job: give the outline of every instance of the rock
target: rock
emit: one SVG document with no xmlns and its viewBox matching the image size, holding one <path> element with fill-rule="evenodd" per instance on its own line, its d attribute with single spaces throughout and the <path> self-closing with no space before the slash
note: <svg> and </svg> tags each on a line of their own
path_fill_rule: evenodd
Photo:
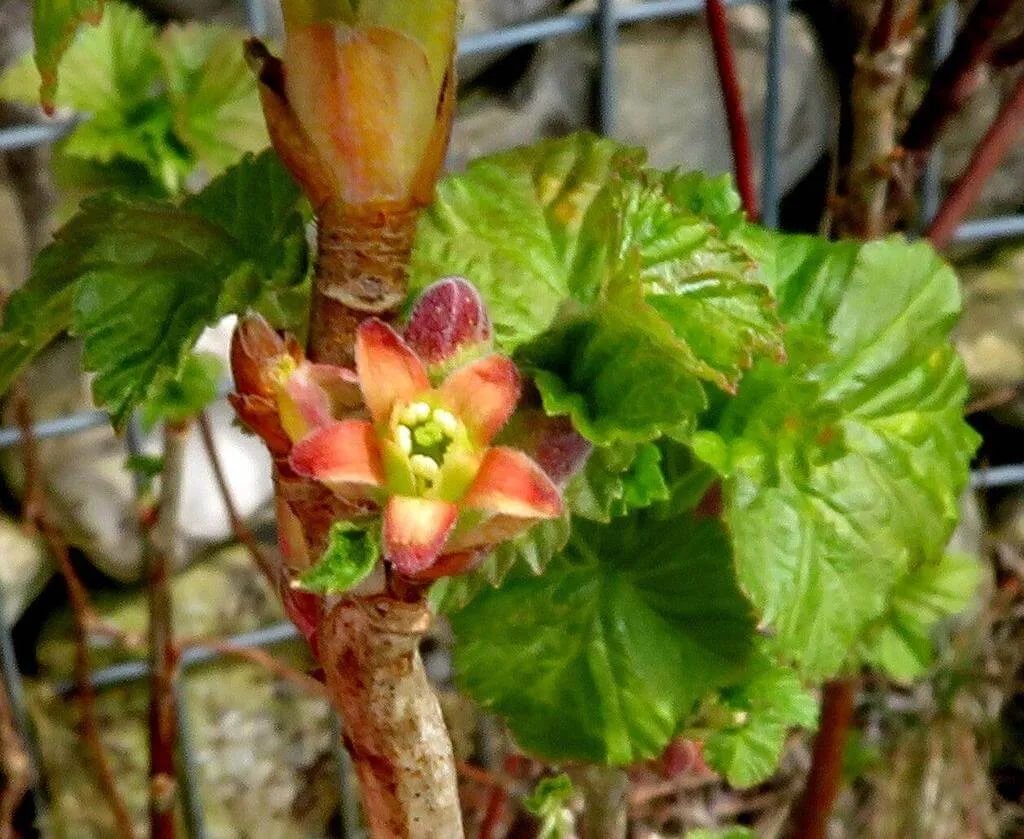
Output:
<svg viewBox="0 0 1024 839">
<path fill-rule="evenodd" d="M 40 465 L 45 481 L 51 513 L 72 544 L 81 549 L 100 570 L 121 582 L 139 580 L 142 570 L 133 478 L 126 466 L 127 455 L 124 443 L 116 437 L 107 423 L 96 428 L 39 442 Z M 233 409 L 221 400 L 207 409 L 216 445 L 238 512 L 248 519 L 269 504 L 273 494 L 269 457 L 260 442 L 234 425 Z M 187 557 L 229 539 L 231 531 L 229 519 L 198 431 L 192 432 L 186 445 L 181 526 L 188 545 Z M 51 418 L 93 408 L 86 377 L 79 373 L 81 352 L 78 341 L 60 341 L 37 359 L 24 378 L 37 419 Z M 200 350 L 214 351 L 224 359 L 233 322 L 229 319 L 216 330 L 208 330 L 199 343 Z M 1 464 L 8 481 L 17 490 L 23 485 L 23 470 L 18 449 L 4 451 Z M 159 434 L 151 434 L 144 445 L 150 453 L 159 453 Z M 14 421 L 8 409 L 5 424 Z"/>
<path fill-rule="evenodd" d="M 199 795 L 210 838 L 269 836 L 285 839 L 327 835 L 327 825 L 340 794 L 334 762 L 332 714 L 326 703 L 252 665 L 227 658 L 188 670 L 182 680 L 186 722 L 194 768 L 193 790 Z M 47 625 L 39 645 L 40 677 L 29 682 L 30 710 L 38 731 L 53 802 L 55 824 L 73 826 L 76 839 L 113 836 L 112 822 L 96 784 L 90 760 L 77 733 L 75 703 L 53 696 L 52 685 L 71 676 L 73 644 L 66 613 Z M 178 575 L 173 582 L 176 634 L 225 636 L 283 619 L 277 599 L 259 576 L 245 550 L 232 547 Z M 102 741 L 132 815 L 137 835 L 146 835 L 146 726 L 147 684 L 143 681 L 100 691 L 97 705 Z M 101 614 L 127 631 L 141 631 L 146 624 L 145 594 L 133 593 L 99 600 Z M 313 665 L 304 643 L 295 642 L 274 647 L 273 654 L 302 670 Z M 124 657 L 105 647 L 94 650 L 96 667 L 116 662 Z"/>
<path fill-rule="evenodd" d="M 40 537 L 31 537 L 26 534 L 20 523 L 0 514 L 0 589 L 3 605 L 3 618 L 8 625 L 12 625 L 41 591 L 53 572 L 54 565 Z"/>
<path fill-rule="evenodd" d="M 1009 246 L 983 262 L 961 267 L 964 291 L 964 311 L 956 331 L 956 345 L 965 363 L 973 391 L 981 398 L 1003 390 L 1017 389 L 1024 381 L 1024 248 Z M 1019 399 L 1010 398 L 993 410 L 1001 419 L 1015 426 L 1024 422 L 1024 408 Z"/>
<path fill-rule="evenodd" d="M 614 135 L 625 142 L 647 146 L 652 164 L 659 167 L 679 166 L 711 172 L 731 171 L 732 164 L 717 75 L 705 25 L 698 15 L 682 19 L 638 24 L 622 29 L 617 59 L 617 109 Z M 525 80 L 508 101 L 489 99 L 466 103 L 453 134 L 452 162 L 459 169 L 475 156 L 588 127 L 591 110 L 592 74 L 598 58 L 592 37 L 559 38 L 541 45 Z M 783 191 L 793 186 L 825 152 L 834 134 L 838 110 L 835 86 L 812 31 L 802 16 L 792 13 L 787 17 L 781 145 L 780 178 Z M 730 10 L 730 22 L 755 155 L 760 158 L 766 97 L 765 65 L 768 33 L 768 12 L 754 3 Z"/>
</svg>

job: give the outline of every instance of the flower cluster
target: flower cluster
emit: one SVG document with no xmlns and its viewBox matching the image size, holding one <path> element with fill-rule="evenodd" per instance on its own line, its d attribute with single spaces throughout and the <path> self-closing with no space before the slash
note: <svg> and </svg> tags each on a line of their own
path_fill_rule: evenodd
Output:
<svg viewBox="0 0 1024 839">
<path fill-rule="evenodd" d="M 417 302 L 403 335 L 375 317 L 361 323 L 356 334 L 356 371 L 308 362 L 292 339 L 282 339 L 259 318 L 248 318 L 238 328 L 232 358 L 238 392 L 232 397 L 241 418 L 267 441 L 281 468 L 328 487 L 337 496 L 381 511 L 384 555 L 396 570 L 409 577 L 430 578 L 464 570 L 499 544 L 538 522 L 562 515 L 562 501 L 556 481 L 565 478 L 566 468 L 546 470 L 521 450 L 492 443 L 515 411 L 523 388 L 518 370 L 510 359 L 491 351 L 491 325 L 477 291 L 463 279 L 446 279 L 434 284 Z M 577 465 L 587 453 L 586 443 L 579 437 L 567 459 Z M 568 431 L 554 422 L 552 437 L 563 451 Z"/>
</svg>

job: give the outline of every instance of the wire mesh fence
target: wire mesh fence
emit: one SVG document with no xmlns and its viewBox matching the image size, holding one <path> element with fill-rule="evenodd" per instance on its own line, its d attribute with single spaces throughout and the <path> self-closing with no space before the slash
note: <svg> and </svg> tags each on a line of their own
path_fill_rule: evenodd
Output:
<svg viewBox="0 0 1024 839">
<path fill-rule="evenodd" d="M 463 37 L 458 45 L 460 58 L 535 44 L 588 32 L 598 47 L 594 129 L 603 134 L 614 134 L 617 99 L 616 80 L 616 49 L 621 28 L 637 22 L 685 18 L 703 12 L 704 0 L 654 0 L 627 4 L 621 0 L 598 0 L 595 11 L 567 13 Z M 761 191 L 762 222 L 771 227 L 778 226 L 781 195 L 779 171 L 783 62 L 785 54 L 785 26 L 791 0 L 728 0 L 730 6 L 758 2 L 767 8 L 769 23 L 765 72 L 767 86 L 762 154 Z M 195 787 L 195 755 L 191 747 L 184 691 L 178 690 L 177 701 L 181 796 L 187 836 L 197 839 L 207 836 L 199 792 Z M 10 627 L 5 623 L 0 632 L 0 667 L 20 735 L 37 767 L 42 765 L 30 722 L 22 677 L 17 665 Z M 0 129 L 0 153 L 59 141 L 75 128 L 77 117 Z M 1024 235 L 1024 214 L 975 219 L 960 226 L 955 237 L 958 242 L 981 242 Z M 34 423 L 33 432 L 38 440 L 85 432 L 108 421 L 105 412 L 88 410 Z M 150 675 L 146 661 L 128 660 L 93 672 L 91 681 L 97 690 L 143 681 Z M 345 837 L 357 836 L 358 821 L 348 776 L 350 766 L 339 737 L 335 737 L 338 782 L 343 790 L 341 828 Z M 290 623 L 280 623 L 228 638 L 234 647 L 265 648 L 295 640 L 300 635 Z M 941 199 L 941 152 L 934 153 L 923 177 L 921 202 L 923 222 L 933 217 Z M 933 58 L 937 64 L 950 50 L 957 29 L 958 5 L 950 1 L 939 15 L 933 37 Z M 1024 484 L 1024 463 L 975 471 L 970 478 L 973 488 Z M 255 34 L 265 34 L 269 26 L 264 0 L 244 0 L 248 28 Z M 182 672 L 220 658 L 224 654 L 204 648 L 184 648 L 179 664 Z M 17 446 L 23 437 L 19 427 L 0 428 L 0 449 Z M 48 802 L 45 781 L 32 790 L 37 813 L 44 813 Z M 58 696 L 69 696 L 76 690 L 73 681 L 53 685 Z M 124 442 L 129 455 L 137 453 L 137 436 L 129 433 Z M 0 592 L 0 614 L 4 614 L 2 589 Z"/>
</svg>

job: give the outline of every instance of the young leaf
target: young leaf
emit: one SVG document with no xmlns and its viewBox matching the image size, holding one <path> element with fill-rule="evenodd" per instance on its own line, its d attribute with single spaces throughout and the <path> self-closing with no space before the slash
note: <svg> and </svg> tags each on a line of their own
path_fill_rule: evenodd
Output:
<svg viewBox="0 0 1024 839">
<path fill-rule="evenodd" d="M 571 839 L 574 834 L 575 820 L 572 812 L 568 807 L 574 793 L 572 782 L 567 775 L 563 774 L 554 777 L 544 778 L 538 782 L 533 792 L 523 802 L 524 808 L 538 818 L 541 822 L 536 839 Z"/>
<path fill-rule="evenodd" d="M 258 152 L 267 146 L 268 138 L 253 74 L 245 63 L 242 46 L 244 33 L 224 26 L 191 24 L 170 26 L 161 36 L 158 49 L 173 113 L 173 125 L 176 136 L 197 159 L 216 171 L 235 162 L 246 152 Z"/>
<path fill-rule="evenodd" d="M 713 432 L 698 432 L 694 449 L 725 476 L 726 517 L 732 533 L 740 582 L 776 633 L 779 652 L 799 664 L 804 675 L 825 677 L 837 671 L 868 624 L 884 612 L 894 586 L 910 567 L 938 560 L 957 518 L 957 499 L 967 479 L 967 466 L 977 438 L 961 418 L 967 382 L 947 336 L 960 305 L 955 277 L 928 246 L 891 239 L 863 245 L 827 242 L 745 228 L 737 234 L 759 257 L 762 279 L 780 300 L 780 312 L 790 328 L 791 363 L 784 369 L 761 361 L 745 379 L 740 395 L 704 421 Z"/>
<path fill-rule="evenodd" d="M 886 671 L 895 679 L 908 682 L 922 675 L 931 664 L 933 654 L 931 633 L 938 622 L 961 611 L 968 606 L 974 597 L 982 576 L 982 567 L 976 557 L 946 553 L 938 562 L 925 564 L 912 569 L 896 584 L 887 613 L 866 630 L 862 645 L 862 658 L 873 667 Z"/>
<path fill-rule="evenodd" d="M 465 173 L 448 177 L 439 184 L 435 202 L 421 220 L 410 269 L 411 290 L 420 291 L 439 277 L 456 274 L 466 277 L 481 291 L 494 323 L 496 343 L 507 353 L 546 330 L 575 284 L 588 277 L 604 278 L 607 229 L 583 239 L 580 234 L 600 192 L 619 170 L 638 167 L 644 153 L 592 135 L 582 134 L 496 155 L 473 162 Z"/>
<path fill-rule="evenodd" d="M 430 589 L 431 600 L 439 611 L 448 612 L 463 608 L 481 591 L 500 586 L 514 568 L 527 568 L 536 574 L 541 574 L 553 557 L 563 549 L 568 541 L 571 529 L 568 515 L 559 518 L 540 522 L 524 533 L 499 545 L 477 570 L 471 573 L 441 579 Z"/>
<path fill-rule="evenodd" d="M 194 417 L 217 397 L 219 379 L 224 369 L 219 358 L 207 353 L 190 353 L 177 371 L 165 370 L 155 378 L 146 401 L 141 405 L 141 418 L 144 425 L 151 428 L 158 422 L 180 423 Z"/>
<path fill-rule="evenodd" d="M 242 161 L 181 206 L 150 200 L 125 200 L 109 195 L 90 199 L 40 256 L 25 287 L 12 295 L 0 334 L 0 391 L 4 391 L 18 371 L 59 332 L 70 327 L 85 340 L 84 366 L 97 374 L 92 389 L 97 403 L 110 411 L 115 425 L 122 425 L 131 410 L 153 393 L 154 382 L 179 375 L 202 328 L 231 313 L 242 313 L 290 292 L 306 280 L 308 265 L 304 223 L 297 208 L 298 188 L 270 153 Z"/>
<path fill-rule="evenodd" d="M 35 46 L 35 59 L 41 78 L 39 96 L 47 110 L 52 108 L 54 95 L 58 81 L 58 67 L 63 56 L 79 27 L 83 23 L 98 24 L 103 13 L 103 0 L 37 0 L 34 4 L 33 31 Z"/>
<path fill-rule="evenodd" d="M 130 161 L 144 167 L 151 180 L 162 185 L 168 193 L 176 192 L 191 166 L 185 150 L 171 134 L 172 116 L 169 102 L 157 93 L 162 86 L 156 31 L 139 10 L 119 3 L 110 2 L 99 25 L 81 30 L 71 44 L 62 62 L 61 80 L 53 95 L 54 104 L 74 109 L 84 117 L 60 147 L 63 154 L 75 159 L 103 164 Z M 28 56 L 0 80 L 0 96 L 27 101 L 33 101 L 38 79 Z"/>
<path fill-rule="evenodd" d="M 331 527 L 328 545 L 319 561 L 300 576 L 295 583 L 296 587 L 314 593 L 327 595 L 340 594 L 358 585 L 372 572 L 380 557 L 380 546 L 378 538 L 373 532 L 346 521 L 337 521 Z"/>
<path fill-rule="evenodd" d="M 690 831 L 686 833 L 684 839 L 757 839 L 757 834 L 752 830 L 748 828 L 740 826 L 728 827 L 730 828 L 717 829 L 703 828 Z"/>
<path fill-rule="evenodd" d="M 727 712 L 732 715 L 733 723 L 713 733 L 704 743 L 703 755 L 710 766 L 725 777 L 733 787 L 750 787 L 763 781 L 774 773 L 790 730 L 795 727 L 813 728 L 817 725 L 818 709 L 815 697 L 804 688 L 795 672 L 773 661 L 767 651 L 762 650 L 755 656 L 747 670 L 742 684 L 726 689 L 721 700 Z"/>
<path fill-rule="evenodd" d="M 713 520 L 664 522 L 638 513 L 604 526 L 576 520 L 571 541 L 540 578 L 518 568 L 499 589 L 480 592 L 466 608 L 450 616 L 458 638 L 455 663 L 461 686 L 485 708 L 504 716 L 521 747 L 546 759 L 626 764 L 659 754 L 705 695 L 734 679 L 750 652 L 754 628 L 748 605 L 734 584 L 725 534 Z"/>
<path fill-rule="evenodd" d="M 695 427 L 697 414 L 707 406 L 704 391 L 694 373 L 694 360 L 684 343 L 679 341 L 668 323 L 644 300 L 637 280 L 617 283 L 607 298 L 583 314 L 572 318 L 521 348 L 516 358 L 533 377 L 548 415 L 568 415 L 577 431 L 598 446 L 648 442 L 666 434 L 685 440 Z"/>
</svg>

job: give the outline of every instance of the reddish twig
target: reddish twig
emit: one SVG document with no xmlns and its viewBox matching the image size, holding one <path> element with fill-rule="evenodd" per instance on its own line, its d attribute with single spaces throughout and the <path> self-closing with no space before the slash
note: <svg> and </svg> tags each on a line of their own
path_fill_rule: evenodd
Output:
<svg viewBox="0 0 1024 839">
<path fill-rule="evenodd" d="M 840 786 L 843 751 L 853 716 L 856 682 L 852 677 L 827 681 L 824 686 L 820 725 L 814 740 L 812 762 L 804 792 L 796 807 L 794 835 L 804 839 L 823 839 L 827 834 L 827 826 Z"/>
<path fill-rule="evenodd" d="M 67 545 L 59 531 L 50 521 L 46 513 L 37 451 L 28 401 L 22 392 L 16 404 L 17 420 L 21 431 L 26 480 L 25 491 L 25 510 L 29 524 L 43 535 L 57 561 L 67 589 L 72 611 L 75 644 L 74 675 L 79 702 L 82 738 L 95 766 L 101 791 L 114 817 L 116 834 L 121 839 L 132 839 L 134 832 L 128 809 L 117 787 L 115 776 L 102 747 L 96 712 L 96 692 L 91 680 L 91 660 L 87 640 L 87 620 L 92 611 L 87 592 L 74 570 Z"/>
<path fill-rule="evenodd" d="M 15 817 L 22 800 L 31 788 L 35 779 L 35 769 L 17 730 L 13 708 L 5 685 L 0 681 L 0 768 L 3 774 L 4 786 L 0 798 L 0 839 L 14 839 L 18 836 L 14 824 Z"/>
<path fill-rule="evenodd" d="M 947 247 L 951 242 L 957 229 L 977 200 L 986 183 L 1005 155 L 1014 145 L 1024 125 L 1024 76 L 1020 76 L 1011 95 L 976 149 L 967 167 L 945 198 L 929 228 L 927 238 L 939 249 Z"/>
<path fill-rule="evenodd" d="M 724 0 L 706 0 L 706 15 L 726 113 L 736 181 L 747 216 L 751 219 L 756 219 L 759 214 L 749 130 L 742 103 L 742 93 L 738 78 L 734 53 L 730 39 Z"/>
<path fill-rule="evenodd" d="M 226 478 L 223 466 L 217 453 L 209 419 L 205 412 L 201 412 L 198 417 L 198 425 L 202 440 L 210 462 L 221 497 L 227 511 L 232 532 L 239 543 L 246 547 L 256 565 L 268 581 L 276 588 L 278 576 L 273 564 L 260 547 L 255 536 L 238 512 Z"/>
<path fill-rule="evenodd" d="M 951 117 L 963 103 L 978 71 L 991 55 L 994 49 L 999 26 L 1018 0 L 978 0 L 963 25 L 950 53 L 937 69 L 921 102 L 909 120 L 900 142 L 901 146 L 912 155 L 920 155 L 931 149 Z"/>
<path fill-rule="evenodd" d="M 491 789 L 484 817 L 481 823 L 478 835 L 479 839 L 497 839 L 500 827 L 506 815 L 509 799 L 509 794 L 505 789 L 496 786 Z"/>
<path fill-rule="evenodd" d="M 150 667 L 149 734 L 150 767 L 149 814 L 151 839 L 174 839 L 177 772 L 175 753 L 177 726 L 175 679 L 177 652 L 174 646 L 170 578 L 181 551 L 179 519 L 184 473 L 184 450 L 189 429 L 187 425 L 169 424 L 164 429 L 164 454 L 158 519 L 145 541 L 149 606 L 149 657 Z"/>
</svg>

